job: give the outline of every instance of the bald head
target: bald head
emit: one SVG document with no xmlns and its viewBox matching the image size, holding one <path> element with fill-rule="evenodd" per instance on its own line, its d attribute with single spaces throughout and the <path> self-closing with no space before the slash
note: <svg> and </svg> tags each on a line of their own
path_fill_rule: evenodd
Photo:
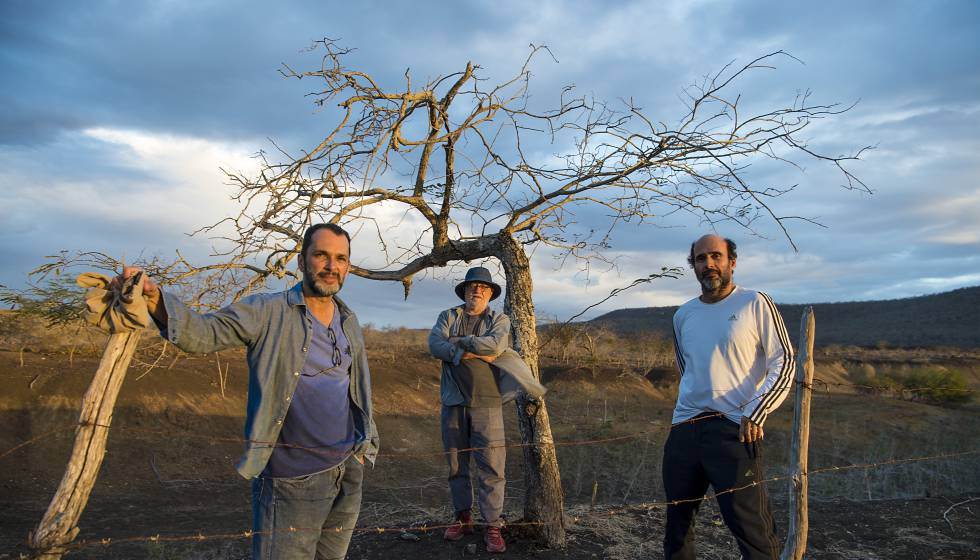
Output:
<svg viewBox="0 0 980 560">
<path fill-rule="evenodd" d="M 695 267 L 696 249 L 700 243 L 703 246 L 709 242 L 716 244 L 720 242 L 725 245 L 726 253 L 729 259 L 733 260 L 737 259 L 737 247 L 735 242 L 730 239 L 722 237 L 716 234 L 706 234 L 691 244 L 688 260 L 689 265 L 693 268 Z"/>
<path fill-rule="evenodd" d="M 712 303 L 725 298 L 731 293 L 734 288 L 732 278 L 737 256 L 735 242 L 712 233 L 701 237 L 692 244 L 689 258 L 689 262 L 695 272 L 696 277 L 702 288 L 701 300 L 707 303 Z"/>
</svg>

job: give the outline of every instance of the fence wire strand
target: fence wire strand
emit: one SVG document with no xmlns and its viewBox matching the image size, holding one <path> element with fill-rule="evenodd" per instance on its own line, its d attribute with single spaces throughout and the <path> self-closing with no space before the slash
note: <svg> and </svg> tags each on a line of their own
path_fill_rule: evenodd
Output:
<svg viewBox="0 0 980 560">
<path fill-rule="evenodd" d="M 237 532 L 206 534 L 200 531 L 192 535 L 160 535 L 86 539 L 63 545 L 66 550 L 77 550 L 99 546 L 106 547 L 111 545 L 158 542 L 197 542 L 221 540 L 237 540 L 249 538 L 255 535 L 270 535 L 282 533 L 308 532 L 323 532 L 323 527 L 290 527 L 279 530 L 259 532 L 247 530 Z M 598 512 L 571 514 L 566 510 L 563 514 L 574 523 L 593 518 L 605 518 L 640 511 L 646 511 L 686 503 L 702 502 L 760 485 L 791 480 L 795 475 L 778 475 L 748 484 L 719 491 L 696 498 L 667 501 L 642 502 Z M 928 461 L 960 458 L 973 455 L 980 455 L 980 449 L 965 451 L 904 458 L 849 465 L 834 465 L 812 469 L 801 475 L 811 475 L 843 472 L 849 470 L 878 468 L 894 465 Z M 406 533 L 438 531 L 451 527 L 454 523 L 442 524 L 420 524 L 401 526 L 345 527 L 334 527 L 333 531 L 366 534 Z M 526 527 L 548 525 L 543 521 L 516 521 L 507 523 L 507 527 Z"/>
<path fill-rule="evenodd" d="M 520 442 L 493 446 L 462 448 L 449 451 L 417 452 L 412 453 L 400 452 L 393 453 L 385 452 L 378 452 L 378 458 L 413 458 L 443 456 L 453 453 L 478 451 L 486 449 L 519 448 L 541 445 L 559 447 L 571 447 L 633 440 L 648 437 L 662 430 L 661 428 L 652 428 L 628 434 L 579 440 L 555 441 L 542 443 L 528 442 Z M 162 435 L 173 435 L 171 430 L 91 423 L 92 422 L 73 422 L 63 427 L 53 429 L 13 446 L 0 454 L 0 460 L 21 449 L 57 434 L 72 431 L 79 427 L 87 425 L 106 428 L 111 428 L 128 433 L 136 433 Z M 262 440 L 250 440 L 246 438 L 233 436 L 217 436 L 201 433 L 191 433 L 181 436 L 188 439 L 201 439 L 214 443 L 236 443 L 261 447 L 286 447 L 318 453 L 320 448 Z M 727 410 L 705 414 L 682 422 L 683 424 L 694 423 L 720 417 L 724 417 L 731 413 L 740 412 L 747 406 L 766 395 L 758 395 L 738 407 Z M 790 386 L 799 385 L 815 392 L 815 385 L 819 384 L 823 386 L 872 387 L 841 383 L 833 383 L 814 378 L 812 384 L 808 385 L 801 381 L 794 380 Z M 818 394 L 840 396 L 851 396 L 847 393 L 826 391 Z M 936 390 L 929 387 L 903 389 L 909 392 Z"/>
<path fill-rule="evenodd" d="M 256 533 L 250 530 L 208 534 L 200 530 L 192 535 L 162 535 L 85 539 L 62 545 L 64 550 L 78 550 L 100 546 L 105 547 L 122 544 L 165 542 L 170 543 L 238 540 L 250 538 L 256 534 L 269 534 L 285 532 L 323 531 L 320 527 L 289 527 L 271 532 Z M 795 475 L 778 475 L 742 486 L 722 490 L 697 498 L 669 501 L 659 501 L 636 503 L 599 512 L 572 514 L 567 510 L 563 514 L 575 523 L 592 518 L 606 518 L 638 511 L 646 511 L 684 503 L 701 502 L 759 485 L 791 480 Z M 856 464 L 834 465 L 811 469 L 803 475 L 831 474 L 860 469 L 866 470 L 901 464 L 959 458 L 980 454 L 980 449 L 946 453 Z M 562 447 L 601 445 L 644 438 L 663 431 L 662 426 L 622 435 L 576 440 L 555 441 L 539 443 L 524 442 L 493 446 L 489 448 L 520 448 L 539 445 Z M 440 531 L 453 524 L 416 524 L 407 526 L 335 528 L 337 532 L 350 531 L 354 533 L 392 533 Z M 86 422 L 74 422 L 67 426 L 47 431 L 18 444 L 0 454 L 1 459 L 40 441 L 88 426 L 109 429 L 111 425 Z M 300 448 L 315 452 L 320 451 L 315 448 L 227 436 L 216 436 L 200 433 L 190 433 L 183 437 L 216 442 L 238 443 L 272 447 L 285 446 Z M 478 451 L 488 447 L 472 447 L 447 451 L 407 453 L 379 453 L 379 457 L 390 459 L 442 456 L 451 453 Z M 803 385 L 813 392 L 815 384 L 827 387 L 826 395 L 848 395 L 848 393 L 829 392 L 831 386 L 844 386 L 855 388 L 881 389 L 871 386 L 829 382 L 815 378 L 809 386 L 795 379 L 790 385 Z M 725 416 L 729 413 L 740 412 L 755 400 L 766 396 L 760 395 L 729 411 L 706 414 L 687 420 L 683 424 L 699 422 Z M 118 426 L 111 427 L 123 432 L 173 436 L 171 430 Z M 516 521 L 507 523 L 508 527 L 527 527 L 548 524 L 541 521 Z M 908 392 L 937 390 L 933 387 L 902 389 Z"/>
</svg>

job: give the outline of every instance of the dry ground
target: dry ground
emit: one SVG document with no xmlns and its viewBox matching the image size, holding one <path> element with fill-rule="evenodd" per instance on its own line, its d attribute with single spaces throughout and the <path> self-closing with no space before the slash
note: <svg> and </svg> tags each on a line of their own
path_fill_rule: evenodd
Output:
<svg viewBox="0 0 980 560">
<path fill-rule="evenodd" d="M 231 467 L 240 449 L 245 376 L 242 352 L 223 352 L 219 362 L 231 366 L 223 396 L 215 356 L 178 356 L 152 341 L 131 368 L 118 404 L 105 463 L 80 527 L 84 544 L 68 558 L 246 558 L 248 541 L 239 535 L 250 527 L 248 484 Z M 520 447 L 509 450 L 507 503 L 509 550 L 502 558 L 659 558 L 662 533 L 660 452 L 669 422 L 674 388 L 619 369 L 593 370 L 546 363 L 544 368 L 567 505 L 571 541 L 567 550 L 549 551 L 521 535 L 519 523 L 523 489 Z M 383 447 L 377 466 L 367 476 L 364 508 L 350 558 L 488 558 L 479 545 L 473 555 L 465 548 L 479 537 L 447 545 L 436 528 L 450 515 L 437 421 L 438 367 L 411 341 L 378 335 L 371 343 L 374 392 Z M 952 504 L 980 495 L 980 457 L 973 455 L 964 458 L 920 461 L 816 474 L 811 477 L 811 527 L 808 558 L 975 558 L 980 545 L 980 502 L 966 503 L 943 515 Z M 17 351 L 0 352 L 0 543 L 0 558 L 17 558 L 29 552 L 24 543 L 59 482 L 70 445 L 79 399 L 96 367 L 95 355 L 55 353 L 25 352 L 23 368 Z M 980 423 L 976 405 L 948 408 L 856 394 L 816 394 L 813 407 L 811 467 L 849 466 L 980 449 Z M 734 543 L 719 521 L 714 504 L 708 500 L 702 510 L 698 527 L 701 558 L 736 558 Z M 768 475 L 784 474 L 792 410 L 790 400 L 767 425 Z M 836 382 L 847 380 L 838 360 L 819 365 L 817 375 Z M 769 484 L 780 519 L 786 519 L 785 483 Z M 508 417 L 508 441 L 519 442 L 512 413 Z M 976 383 L 977 362 L 961 362 Z"/>
</svg>

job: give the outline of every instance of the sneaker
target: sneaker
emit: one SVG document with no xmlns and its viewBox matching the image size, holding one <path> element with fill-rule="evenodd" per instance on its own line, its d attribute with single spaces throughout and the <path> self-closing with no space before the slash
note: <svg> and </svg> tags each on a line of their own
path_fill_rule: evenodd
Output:
<svg viewBox="0 0 980 560">
<path fill-rule="evenodd" d="M 463 538 L 464 535 L 468 535 L 474 533 L 471 513 L 468 511 L 459 511 L 456 515 L 453 525 L 447 528 L 444 533 L 444 540 L 457 541 Z"/>
<path fill-rule="evenodd" d="M 487 552 L 492 553 L 501 553 L 506 551 L 506 545 L 501 533 L 501 528 L 496 526 L 487 526 L 484 538 L 486 546 Z"/>
</svg>

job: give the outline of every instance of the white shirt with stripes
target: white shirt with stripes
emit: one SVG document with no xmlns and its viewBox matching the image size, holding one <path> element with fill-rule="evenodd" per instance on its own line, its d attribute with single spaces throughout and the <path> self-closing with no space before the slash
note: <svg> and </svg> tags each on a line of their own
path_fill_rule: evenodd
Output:
<svg viewBox="0 0 980 560">
<path fill-rule="evenodd" d="M 731 294 L 716 303 L 705 303 L 696 297 L 679 308 L 673 318 L 676 358 L 681 377 L 677 402 L 673 413 L 672 424 L 682 422 L 705 412 L 719 412 L 737 424 L 744 415 L 760 426 L 784 400 L 795 377 L 794 352 L 781 316 L 769 295 L 736 286 Z"/>
</svg>

